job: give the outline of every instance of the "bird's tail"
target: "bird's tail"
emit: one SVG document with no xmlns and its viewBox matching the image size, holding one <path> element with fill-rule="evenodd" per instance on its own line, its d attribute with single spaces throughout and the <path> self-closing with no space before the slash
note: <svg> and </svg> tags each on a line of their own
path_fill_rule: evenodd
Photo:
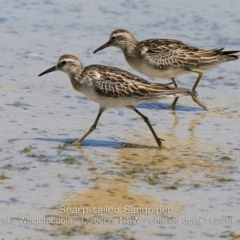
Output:
<svg viewBox="0 0 240 240">
<path fill-rule="evenodd" d="M 201 107 L 206 110 L 207 110 L 206 106 L 198 99 L 196 92 L 191 90 L 192 89 L 179 87 L 164 86 L 158 83 L 151 83 L 150 86 L 148 84 L 147 86 L 143 85 L 144 88 L 140 90 L 140 85 L 137 94 L 138 99 L 140 99 L 140 98 L 145 101 L 153 101 L 168 98 L 173 98 L 185 96 L 191 96 L 194 102 L 195 102 Z M 140 94 L 141 96 L 138 95 Z"/>
</svg>

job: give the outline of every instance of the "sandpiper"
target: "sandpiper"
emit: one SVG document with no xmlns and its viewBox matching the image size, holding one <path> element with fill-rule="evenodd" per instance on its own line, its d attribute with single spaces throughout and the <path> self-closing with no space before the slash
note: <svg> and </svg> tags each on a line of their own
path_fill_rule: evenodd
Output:
<svg viewBox="0 0 240 240">
<path fill-rule="evenodd" d="M 113 46 L 121 49 L 124 54 L 126 60 L 131 67 L 137 71 L 150 77 L 161 78 L 171 78 L 175 86 L 177 87 L 177 85 L 174 78 L 179 75 L 194 72 L 198 74 L 198 77 L 192 89 L 194 93 L 197 86 L 203 75 L 203 70 L 209 69 L 227 61 L 237 60 L 240 57 L 236 55 L 232 55 L 240 51 L 223 51 L 223 48 L 218 48 L 207 50 L 200 49 L 183 43 L 181 41 L 169 39 L 150 39 L 139 42 L 128 30 L 119 29 L 114 31 L 110 34 L 109 41 L 96 49 L 93 53 L 95 53 L 107 47 Z M 174 108 L 179 97 L 176 97 L 172 105 L 173 109 Z M 203 104 L 201 104 L 204 109 L 207 109 Z"/>
<path fill-rule="evenodd" d="M 94 131 L 101 115 L 106 109 L 113 108 L 126 107 L 134 111 L 143 118 L 154 137 L 160 149 L 162 145 L 161 140 L 156 134 L 148 118 L 135 108 L 134 105 L 146 102 L 153 102 L 162 99 L 172 97 L 178 97 L 187 95 L 191 95 L 194 101 L 198 103 L 198 100 L 195 94 L 192 94 L 191 90 L 186 88 L 170 87 L 169 84 L 165 84 L 151 83 L 139 77 L 121 69 L 113 67 L 101 65 L 91 65 L 84 67 L 81 62 L 76 56 L 70 55 L 62 55 L 59 59 L 56 65 L 38 75 L 39 76 L 58 70 L 66 73 L 69 77 L 72 85 L 75 90 L 81 93 L 94 102 L 99 103 L 100 107 L 97 117 L 94 123 L 86 133 L 73 144 L 76 145 L 80 144 L 92 131 Z"/>
</svg>

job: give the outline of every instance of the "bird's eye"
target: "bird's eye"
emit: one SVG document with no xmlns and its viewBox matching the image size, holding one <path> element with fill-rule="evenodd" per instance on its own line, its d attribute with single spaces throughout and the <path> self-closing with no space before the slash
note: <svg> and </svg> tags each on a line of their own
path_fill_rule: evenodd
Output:
<svg viewBox="0 0 240 240">
<path fill-rule="evenodd" d="M 66 61 L 62 61 L 62 65 L 65 65 L 66 63 Z"/>
<path fill-rule="evenodd" d="M 117 37 L 113 36 L 112 35 L 111 40 L 115 40 L 116 38 Z"/>
</svg>

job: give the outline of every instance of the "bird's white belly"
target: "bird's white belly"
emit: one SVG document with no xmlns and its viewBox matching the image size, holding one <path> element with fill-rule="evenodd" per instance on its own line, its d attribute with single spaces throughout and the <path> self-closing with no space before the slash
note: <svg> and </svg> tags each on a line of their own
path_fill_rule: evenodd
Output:
<svg viewBox="0 0 240 240">
<path fill-rule="evenodd" d="M 118 108 L 123 107 L 129 105 L 134 105 L 139 103 L 139 100 L 134 98 L 128 97 L 130 98 L 121 97 L 113 98 L 115 97 L 110 97 L 98 94 L 95 90 L 95 89 L 91 87 L 92 86 L 86 84 L 81 90 L 82 95 L 83 94 L 89 99 L 99 104 L 102 108 L 106 109 L 111 108 Z M 142 102 L 141 100 L 140 102 Z"/>
<path fill-rule="evenodd" d="M 130 105 L 135 105 L 145 101 L 141 101 L 141 100 L 129 97 L 130 98 L 119 97 L 113 98 L 115 97 L 110 97 L 98 95 L 97 93 L 92 93 L 94 94 L 88 95 L 85 94 L 89 99 L 99 104 L 102 108 L 106 109 L 111 108 L 119 108 Z"/>
<path fill-rule="evenodd" d="M 136 70 L 137 71 L 149 77 L 160 78 L 171 78 L 184 74 L 189 72 L 184 69 L 180 68 L 175 69 L 163 70 L 154 68 L 150 65 L 143 62 L 128 62 L 130 66 Z"/>
</svg>

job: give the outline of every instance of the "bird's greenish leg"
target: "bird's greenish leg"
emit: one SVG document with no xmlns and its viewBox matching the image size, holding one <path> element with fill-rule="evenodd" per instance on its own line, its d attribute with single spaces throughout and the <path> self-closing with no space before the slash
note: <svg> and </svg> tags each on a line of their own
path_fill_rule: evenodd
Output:
<svg viewBox="0 0 240 240">
<path fill-rule="evenodd" d="M 191 96 L 194 102 L 195 102 L 201 107 L 205 110 L 207 110 L 207 108 L 197 97 L 197 96 L 196 92 L 192 91 L 191 92 Z"/>
<path fill-rule="evenodd" d="M 140 115 L 148 126 L 152 133 L 159 148 L 162 148 L 162 142 L 160 142 L 165 140 L 159 138 L 156 134 L 148 118 L 139 111 L 133 106 L 126 106 L 129 108 L 133 110 L 139 115 Z"/>
<path fill-rule="evenodd" d="M 200 81 L 203 76 L 203 71 L 199 69 L 190 68 L 192 69 L 187 69 L 192 72 L 198 73 L 199 76 L 198 77 L 192 89 L 192 91 L 196 92 L 195 91 Z"/>
<path fill-rule="evenodd" d="M 96 119 L 94 123 L 90 128 L 84 135 L 85 136 L 83 136 L 75 142 L 74 141 L 73 145 L 79 145 L 89 134 L 95 130 L 99 120 L 104 110 L 100 108 L 99 112 Z"/>
<path fill-rule="evenodd" d="M 192 72 L 194 72 L 198 74 L 199 75 L 191 91 L 192 94 L 191 95 L 194 101 L 200 106 L 204 109 L 207 110 L 207 107 L 197 98 L 196 89 L 199 83 L 203 76 L 203 71 L 199 69 L 192 68 L 190 69 L 186 69 Z"/>
</svg>

